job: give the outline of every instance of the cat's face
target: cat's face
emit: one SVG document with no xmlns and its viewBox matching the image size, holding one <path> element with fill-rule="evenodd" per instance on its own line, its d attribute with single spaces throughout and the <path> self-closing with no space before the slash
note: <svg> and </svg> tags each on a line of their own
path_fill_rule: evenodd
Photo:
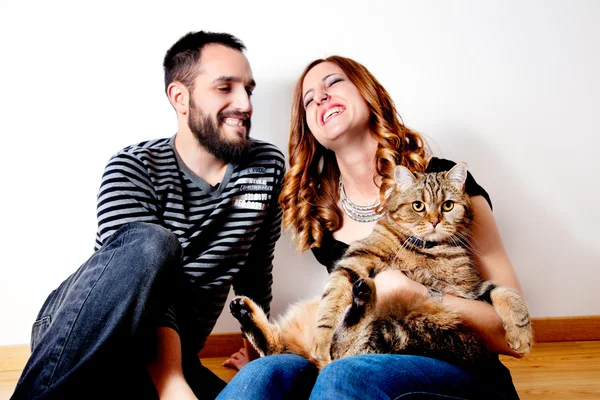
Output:
<svg viewBox="0 0 600 400">
<path fill-rule="evenodd" d="M 395 172 L 396 188 L 391 194 L 387 204 L 388 215 L 395 229 L 403 234 L 415 236 L 423 240 L 436 242 L 461 241 L 467 241 L 466 237 L 471 221 L 470 203 L 469 196 L 463 191 L 467 175 L 467 169 L 465 163 L 459 163 L 448 172 L 432 173 L 412 173 L 406 168 L 401 166 L 397 167 Z"/>
</svg>

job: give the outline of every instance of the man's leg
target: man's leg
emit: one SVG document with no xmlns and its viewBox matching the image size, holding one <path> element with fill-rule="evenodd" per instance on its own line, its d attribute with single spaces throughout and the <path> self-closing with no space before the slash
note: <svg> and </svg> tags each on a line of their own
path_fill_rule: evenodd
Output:
<svg viewBox="0 0 600 400">
<path fill-rule="evenodd" d="M 192 390 L 199 400 L 214 400 L 227 384 L 213 372 L 202 364 L 197 354 L 183 354 L 183 369 L 186 379 Z"/>
<path fill-rule="evenodd" d="M 152 392 L 151 381 L 145 369 L 144 353 L 149 348 L 148 344 L 158 317 L 173 298 L 171 294 L 181 262 L 181 247 L 176 237 L 169 231 L 155 224 L 131 223 L 123 226 L 95 254 L 48 297 L 38 317 L 32 335 L 32 353 L 17 385 L 13 399 L 46 398 L 98 398 L 111 394 L 110 398 L 126 398 L 125 392 L 119 392 L 119 385 L 140 385 L 138 394 L 146 388 Z"/>
<path fill-rule="evenodd" d="M 400 355 L 376 355 L 370 354 L 350 357 L 337 360 L 326 366 L 319 375 L 310 398 L 319 400 L 336 399 L 368 399 L 373 400 L 386 399 L 518 399 L 508 371 L 500 365 L 492 367 L 493 371 L 485 371 L 481 374 L 475 371 L 470 371 L 439 360 L 420 356 Z"/>
<path fill-rule="evenodd" d="M 250 400 L 301 399 L 307 399 L 317 376 L 317 368 L 302 356 L 290 354 L 263 357 L 249 363 L 240 370 L 216 399 L 230 400 L 234 399 L 239 400 L 246 399 Z"/>
</svg>

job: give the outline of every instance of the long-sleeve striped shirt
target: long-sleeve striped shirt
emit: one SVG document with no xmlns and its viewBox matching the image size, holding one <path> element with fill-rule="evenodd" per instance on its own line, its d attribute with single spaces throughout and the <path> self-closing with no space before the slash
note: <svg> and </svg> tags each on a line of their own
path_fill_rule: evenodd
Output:
<svg viewBox="0 0 600 400">
<path fill-rule="evenodd" d="M 271 300 L 272 263 L 275 244 L 281 233 L 281 212 L 277 200 L 285 170 L 284 157 L 280 150 L 269 143 L 254 140 L 252 150 L 243 162 L 229 164 L 222 182 L 216 187 L 212 187 L 187 168 L 174 149 L 174 137 L 143 142 L 127 147 L 113 156 L 106 166 L 98 196 L 98 227 L 95 250 L 99 249 L 109 236 L 125 223 L 139 221 L 159 224 L 173 232 L 178 238 L 183 250 L 183 286 L 162 319 L 161 325 L 177 330 L 187 350 L 198 352 L 202 348 L 224 306 L 231 284 L 236 293 L 251 297 L 268 312 Z"/>
</svg>

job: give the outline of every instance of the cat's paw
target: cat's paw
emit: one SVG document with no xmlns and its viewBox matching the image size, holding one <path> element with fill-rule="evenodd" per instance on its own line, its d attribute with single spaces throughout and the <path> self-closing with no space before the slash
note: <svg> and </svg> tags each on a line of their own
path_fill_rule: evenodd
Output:
<svg viewBox="0 0 600 400">
<path fill-rule="evenodd" d="M 324 359 L 316 360 L 315 363 L 316 366 L 319 371 L 321 370 L 328 364 L 332 361 L 331 358 L 326 358 L 328 359 Z"/>
<path fill-rule="evenodd" d="M 252 310 L 247 297 L 242 296 L 238 296 L 231 301 L 229 306 L 230 312 L 238 321 L 243 326 L 248 324 L 252 322 Z"/>
<path fill-rule="evenodd" d="M 242 331 L 253 346 L 262 356 L 270 354 L 278 354 L 282 352 L 282 347 L 275 334 L 272 327 L 269 323 L 266 315 L 260 306 L 249 298 L 244 296 L 237 296 L 230 302 L 229 306 L 231 314 L 238 320 Z"/>
<path fill-rule="evenodd" d="M 519 316 L 515 316 L 514 320 L 508 321 L 505 325 L 506 337 L 509 347 L 517 353 L 523 356 L 529 353 L 531 349 L 533 341 L 533 335 L 529 313 Z"/>
<path fill-rule="evenodd" d="M 326 337 L 317 333 L 314 338 L 310 353 L 311 357 L 315 360 L 317 365 L 320 369 L 326 365 L 331 361 L 330 348 L 331 340 Z"/>
<path fill-rule="evenodd" d="M 352 288 L 353 297 L 353 301 L 361 303 L 365 303 L 369 302 L 373 293 L 374 288 L 364 279 L 358 279 L 354 284 Z"/>
<path fill-rule="evenodd" d="M 530 317 L 527 306 L 523 298 L 517 292 L 512 289 L 504 287 L 498 287 L 491 292 L 492 304 L 502 320 L 505 329 L 507 342 L 510 348 L 523 357 L 530 352 L 533 342 L 533 332 Z"/>
</svg>

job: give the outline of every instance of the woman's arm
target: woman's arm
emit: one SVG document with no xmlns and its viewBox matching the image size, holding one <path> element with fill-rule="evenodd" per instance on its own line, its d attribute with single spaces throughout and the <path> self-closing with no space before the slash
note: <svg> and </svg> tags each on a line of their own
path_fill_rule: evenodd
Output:
<svg viewBox="0 0 600 400">
<path fill-rule="evenodd" d="M 506 252 L 490 206 L 482 196 L 475 196 L 471 198 L 474 216 L 472 231 L 472 241 L 474 259 L 483 279 L 490 280 L 498 285 L 514 288 L 522 297 L 522 291 L 512 264 Z M 492 351 L 516 357 L 523 357 L 508 346 L 502 321 L 491 305 L 481 302 L 472 302 L 449 295 L 448 303 L 462 312 L 466 322 L 480 335 Z M 460 304 L 465 302 L 469 304 Z"/>
<path fill-rule="evenodd" d="M 522 292 L 511 262 L 505 250 L 492 212 L 489 205 L 482 196 L 475 196 L 471 198 L 474 215 L 474 219 L 472 229 L 472 241 L 474 257 L 480 272 L 485 280 L 491 280 L 499 285 L 511 287 L 518 291 L 521 295 Z"/>
<path fill-rule="evenodd" d="M 498 285 L 511 287 L 522 293 L 514 270 L 502 243 L 500 235 L 491 210 L 485 199 L 481 196 L 471 197 L 474 214 L 474 222 L 472 232 L 472 241 L 473 251 L 476 255 L 475 260 L 484 280 L 491 280 Z M 465 299 L 444 293 L 443 302 L 460 312 L 465 321 L 475 333 L 479 335 L 491 351 L 516 357 L 523 357 L 508 346 L 502 321 L 491 305 L 485 302 Z M 386 292 L 402 290 L 408 296 L 427 296 L 427 288 L 419 283 L 413 281 L 398 271 L 387 271 L 378 274 L 375 278 L 378 294 L 385 296 Z"/>
</svg>

